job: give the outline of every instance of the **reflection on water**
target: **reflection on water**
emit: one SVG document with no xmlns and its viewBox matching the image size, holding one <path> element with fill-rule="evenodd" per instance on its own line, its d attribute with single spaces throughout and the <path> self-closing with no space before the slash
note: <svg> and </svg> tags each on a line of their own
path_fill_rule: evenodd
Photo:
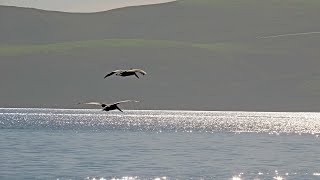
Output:
<svg viewBox="0 0 320 180">
<path fill-rule="evenodd" d="M 143 178 L 136 176 L 123 176 L 125 177 L 115 178 L 116 177 L 111 178 L 97 177 L 88 177 L 84 179 L 88 180 L 177 180 L 177 178 L 160 177 L 150 178 Z M 285 173 L 285 176 L 276 176 L 272 177 L 272 179 L 277 180 L 281 180 L 290 179 L 289 173 Z M 259 172 L 257 177 L 256 177 L 252 180 L 262 180 L 266 178 L 262 176 L 264 174 L 260 172 Z M 234 176 L 229 180 L 243 180 L 247 178 L 242 179 L 241 175 L 236 175 L 238 176 Z M 313 173 L 313 176 L 319 176 L 319 173 Z M 308 173 L 305 173 L 301 176 L 305 176 L 309 174 Z M 205 178 L 200 178 L 200 180 L 202 180 L 207 179 Z M 297 175 L 299 174 L 295 173 L 293 174 Z M 209 179 L 214 179 L 212 178 L 207 178 Z M 266 174 L 268 174 L 267 172 Z M 243 173 L 242 174 L 243 176 Z"/>
<path fill-rule="evenodd" d="M 280 176 L 277 176 L 273 178 L 276 180 L 284 180 L 284 178 Z"/>
<path fill-rule="evenodd" d="M 123 113 L 115 111 L 106 113 L 99 110 L 74 110 L 52 109 L 0 109 L 0 128 L 5 129 L 34 129 L 56 129 L 61 130 L 65 129 L 78 130 L 84 129 L 97 130 L 108 130 L 141 131 L 153 131 L 160 132 L 164 131 L 185 132 L 250 132 L 276 134 L 283 133 L 312 134 L 318 136 L 320 132 L 320 113 L 306 113 L 274 112 L 225 112 L 179 111 L 127 111 Z"/>
<path fill-rule="evenodd" d="M 220 180 L 269 180 L 274 179 L 299 180 L 303 179 L 312 180 L 319 179 L 319 174 L 320 141 L 317 137 L 320 133 L 319 113 L 223 112 L 162 111 L 147 111 L 103 112 L 99 110 L 27 109 L 0 109 L 0 179 L 44 179 L 75 180 L 79 179 L 96 180 L 179 180 L 183 179 L 198 180 L 216 179 Z"/>
<path fill-rule="evenodd" d="M 117 178 L 112 178 L 109 180 L 142 180 L 137 176 L 133 177 L 127 176 L 123 176 L 125 177 Z M 102 177 L 88 177 L 85 179 L 90 180 L 108 180 Z M 149 180 L 167 180 L 167 177 L 157 177 L 156 178 L 152 178 Z"/>
<path fill-rule="evenodd" d="M 241 178 L 239 177 L 233 177 L 232 180 L 241 180 Z"/>
</svg>

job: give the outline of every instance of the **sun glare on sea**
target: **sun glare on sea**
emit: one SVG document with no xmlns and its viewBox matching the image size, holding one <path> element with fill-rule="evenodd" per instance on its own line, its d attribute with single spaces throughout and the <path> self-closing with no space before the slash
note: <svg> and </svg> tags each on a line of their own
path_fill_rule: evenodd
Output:
<svg viewBox="0 0 320 180">
<path fill-rule="evenodd" d="M 276 180 L 284 180 L 284 178 L 280 176 L 272 177 Z"/>
<path fill-rule="evenodd" d="M 241 177 L 235 176 L 231 179 L 234 180 L 243 180 L 240 178 Z"/>
</svg>

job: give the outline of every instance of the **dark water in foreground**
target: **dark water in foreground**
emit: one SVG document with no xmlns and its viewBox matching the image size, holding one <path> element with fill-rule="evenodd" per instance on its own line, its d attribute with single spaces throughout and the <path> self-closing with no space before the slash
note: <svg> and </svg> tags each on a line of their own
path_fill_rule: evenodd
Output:
<svg viewBox="0 0 320 180">
<path fill-rule="evenodd" d="M 162 180 L 167 179 L 199 179 L 236 180 L 290 179 L 294 180 L 311 179 L 320 179 L 320 136 L 320 113 L 271 113 L 249 112 L 204 112 L 182 111 L 126 111 L 125 113 L 115 112 L 106 113 L 99 110 L 70 110 L 48 109 L 0 109 L 0 179 L 104 179 L 108 180 L 115 179 L 131 180 L 142 179 Z"/>
</svg>

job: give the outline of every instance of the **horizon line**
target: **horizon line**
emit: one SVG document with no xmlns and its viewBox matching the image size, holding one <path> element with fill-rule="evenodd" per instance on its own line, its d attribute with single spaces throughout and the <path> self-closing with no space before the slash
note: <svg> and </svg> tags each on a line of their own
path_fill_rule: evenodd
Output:
<svg viewBox="0 0 320 180">
<path fill-rule="evenodd" d="M 181 110 L 175 109 L 177 110 L 171 109 L 123 109 L 126 111 L 160 111 L 179 112 L 232 112 L 248 113 L 252 112 L 250 113 L 320 113 L 320 111 L 259 111 L 251 110 L 253 111 L 247 110 Z M 48 110 L 94 110 L 92 111 L 96 110 L 100 111 L 102 109 L 94 108 L 89 108 L 91 109 L 85 108 L 54 108 L 46 107 L 42 108 L 38 107 L 32 108 L 26 108 L 20 107 L 22 108 L 16 107 L 10 107 L 6 108 L 4 107 L 0 107 L 0 110 L 21 109 Z"/>
</svg>

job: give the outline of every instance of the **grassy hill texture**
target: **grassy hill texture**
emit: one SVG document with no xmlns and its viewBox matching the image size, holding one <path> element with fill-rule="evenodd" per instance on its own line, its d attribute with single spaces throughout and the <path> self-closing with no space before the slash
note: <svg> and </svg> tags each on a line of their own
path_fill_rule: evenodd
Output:
<svg viewBox="0 0 320 180">
<path fill-rule="evenodd" d="M 231 1 L 215 0 L 181 0 L 164 4 L 125 8 L 90 14 L 74 14 L 13 7 L 0 7 L 0 80 L 2 84 L 0 91 L 0 106 L 7 107 L 67 107 L 76 108 L 76 102 L 90 100 L 109 102 L 126 99 L 136 99 L 142 102 L 138 106 L 127 104 L 123 109 L 181 109 L 204 110 L 244 110 L 267 111 L 320 111 L 320 50 L 320 34 L 315 34 L 296 36 L 286 36 L 274 38 L 258 38 L 264 36 L 292 33 L 320 31 L 318 20 L 320 16 L 320 2 L 313 0 L 272 0 L 268 1 L 256 0 Z M 103 80 L 105 73 L 119 68 L 123 69 L 133 67 L 144 68 L 149 74 L 141 79 L 113 77 Z"/>
</svg>

